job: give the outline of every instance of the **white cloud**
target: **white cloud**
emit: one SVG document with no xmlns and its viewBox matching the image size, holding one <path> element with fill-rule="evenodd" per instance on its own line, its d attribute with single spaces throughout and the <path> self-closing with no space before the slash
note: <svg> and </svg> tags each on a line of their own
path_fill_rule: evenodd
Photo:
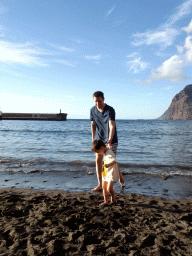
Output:
<svg viewBox="0 0 192 256">
<path fill-rule="evenodd" d="M 150 31 L 143 33 L 138 33 L 133 35 L 136 39 L 132 44 L 136 46 L 139 46 L 144 44 L 149 45 L 156 44 L 160 44 L 165 47 L 172 45 L 176 37 L 179 33 L 175 28 L 164 27 L 160 27 L 162 28 L 159 28 L 155 31 Z"/>
<path fill-rule="evenodd" d="M 163 47 L 167 47 L 173 44 L 176 38 L 180 33 L 180 30 L 172 26 L 177 22 L 177 21 L 190 14 L 192 5 L 192 0 L 188 0 L 177 8 L 175 13 L 170 17 L 166 23 L 155 30 L 144 32 L 146 33 L 140 33 L 134 34 L 135 40 L 135 41 L 131 43 L 136 46 L 139 46 L 144 44 L 149 45 L 155 44 L 159 44 Z M 190 31 L 191 27 L 187 29 Z"/>
<path fill-rule="evenodd" d="M 4 30 L 2 26 L 0 24 L 0 35 L 1 39 L 3 37 L 5 37 Z"/>
<path fill-rule="evenodd" d="M 184 62 L 178 55 L 174 55 L 169 59 L 165 61 L 162 65 L 155 70 L 152 70 L 152 72 L 149 78 L 146 82 L 150 84 L 151 83 L 152 83 L 156 80 L 169 80 L 172 82 L 181 82 L 186 80 L 187 78 L 184 73 L 182 69 L 184 66 Z"/>
<path fill-rule="evenodd" d="M 0 7 L 0 15 L 2 15 L 8 11 L 8 8 L 2 5 Z M 5 30 L 3 28 L 0 24 L 0 37 L 5 37 L 5 35 L 3 31 Z"/>
<path fill-rule="evenodd" d="M 192 19 L 190 23 L 186 28 L 185 26 L 182 30 L 186 31 L 188 33 L 192 33 Z"/>
<path fill-rule="evenodd" d="M 2 34 L 0 30 L 0 36 L 1 38 L 5 37 L 5 34 L 3 32 Z M 0 29 L 1 31 L 1 27 Z"/>
<path fill-rule="evenodd" d="M 116 27 L 123 23 L 127 18 L 123 16 L 118 16 L 118 19 L 117 19 L 112 22 L 112 26 L 115 27 Z M 116 8 L 116 6 L 113 6 L 107 13 L 105 16 L 105 18 L 107 18 L 113 13 Z"/>
<path fill-rule="evenodd" d="M 168 80 L 172 82 L 181 82 L 187 80 L 188 78 L 185 74 L 183 70 L 183 68 L 187 66 L 192 64 L 192 36 L 188 36 L 185 40 L 184 48 L 183 46 L 182 48 L 182 52 L 180 49 L 178 55 L 175 55 L 171 57 L 167 60 L 163 62 L 163 64 L 156 69 L 152 70 L 150 77 L 147 79 L 146 83 L 153 83 L 154 81 L 163 80 Z"/>
<path fill-rule="evenodd" d="M 124 17 L 120 18 L 120 19 L 113 22 L 113 26 L 116 27 L 123 23 L 125 20 L 126 22 L 126 18 L 122 18 Z"/>
<path fill-rule="evenodd" d="M 73 49 L 57 46 L 51 45 L 49 46 L 54 47 L 60 50 L 61 50 L 61 51 L 56 52 L 43 49 L 37 46 L 37 44 L 29 43 L 22 44 L 20 43 L 14 43 L 7 41 L 2 41 L 4 40 L 0 41 L 0 62 L 9 63 L 15 63 L 27 65 L 37 65 L 46 66 L 51 62 L 58 62 L 64 65 L 68 66 L 75 67 L 75 63 L 70 61 L 65 60 L 53 59 L 49 59 L 43 60 L 42 55 L 50 56 L 55 55 L 61 54 L 61 52 L 62 51 L 74 52 L 73 51 Z"/>
<path fill-rule="evenodd" d="M 170 17 L 167 23 L 167 25 L 174 25 L 174 24 L 185 16 L 190 14 L 191 12 L 192 4 L 192 0 L 188 0 L 176 8 L 177 11 Z"/>
<path fill-rule="evenodd" d="M 111 15 L 111 14 L 114 10 L 116 7 L 117 6 L 114 6 L 107 12 L 106 17 L 110 15 Z"/>
<path fill-rule="evenodd" d="M 45 54 L 45 51 L 41 51 L 30 44 L 29 43 L 25 44 L 16 44 L 5 41 L 0 41 L 0 62 L 11 63 L 30 64 L 46 65 L 39 59 L 41 58 L 36 57 L 36 55 Z"/>
<path fill-rule="evenodd" d="M 192 36 L 188 36 L 186 39 L 184 48 L 185 47 L 187 49 L 186 54 L 185 56 L 187 61 L 190 62 L 192 62 L 192 43 L 191 39 L 192 41 Z"/>
<path fill-rule="evenodd" d="M 86 59 L 93 60 L 100 60 L 101 59 L 101 55 L 97 55 L 95 56 L 85 56 Z"/>
<path fill-rule="evenodd" d="M 135 56 L 135 55 L 139 55 L 137 54 L 139 53 L 135 52 L 131 54 L 126 57 L 131 58 Z"/>
<path fill-rule="evenodd" d="M 15 71 L 11 66 L 4 65 L 3 67 L 3 64 L 1 68 L 0 66 L 0 72 L 1 72 L 8 75 L 9 76 L 13 76 L 17 77 L 22 78 L 26 77 L 26 75 L 22 73 L 21 73 L 20 69 L 19 72 Z"/>
<path fill-rule="evenodd" d="M 184 50 L 184 47 L 180 46 L 176 46 L 177 50 L 179 54 L 182 54 Z"/>
<path fill-rule="evenodd" d="M 74 49 L 64 47 L 60 46 L 61 47 L 57 47 L 61 50 L 70 52 L 74 52 Z"/>
<path fill-rule="evenodd" d="M 4 6 L 0 6 L 0 15 L 8 11 L 8 8 Z"/>
<path fill-rule="evenodd" d="M 83 39 L 75 38 L 70 39 L 75 43 L 79 45 L 83 43 L 84 40 Z"/>
<path fill-rule="evenodd" d="M 186 31 L 188 33 L 192 33 L 192 19 L 188 26 L 180 29 L 175 26 L 177 22 L 191 13 L 192 5 L 192 0 L 188 0 L 184 2 L 184 3 L 177 7 L 175 12 L 167 21 L 167 22 L 155 30 L 148 31 L 144 33 L 138 33 L 134 35 L 135 40 L 132 44 L 136 46 L 147 45 L 159 44 L 162 48 L 167 47 L 173 45 L 176 38 L 182 31 Z M 188 36 L 185 40 L 183 46 L 179 45 L 175 47 L 177 47 L 177 53 L 170 57 L 166 60 L 157 68 L 152 70 L 151 74 L 145 82 L 148 83 L 152 83 L 159 80 L 168 80 L 174 82 L 179 82 L 187 80 L 189 78 L 185 74 L 183 69 L 187 66 L 192 65 L 192 37 Z"/>
<path fill-rule="evenodd" d="M 174 87 L 172 86 L 167 86 L 169 87 L 165 87 L 164 90 L 170 90 Z"/>
<path fill-rule="evenodd" d="M 65 60 L 54 60 L 57 62 L 64 65 L 72 67 L 75 67 L 75 64 L 69 61 Z"/>
<path fill-rule="evenodd" d="M 48 46 L 54 48 L 58 50 L 70 52 L 74 52 L 74 49 L 63 46 L 50 43 L 47 43 Z"/>
<path fill-rule="evenodd" d="M 186 27 L 182 29 L 188 33 L 192 33 L 192 19 L 190 23 L 187 27 Z"/>
<path fill-rule="evenodd" d="M 134 73 L 140 73 L 138 72 L 142 71 L 147 68 L 148 64 L 148 63 L 141 61 L 141 58 L 139 57 L 131 61 L 128 61 L 127 63 L 129 67 L 129 72 L 132 71 Z"/>
</svg>

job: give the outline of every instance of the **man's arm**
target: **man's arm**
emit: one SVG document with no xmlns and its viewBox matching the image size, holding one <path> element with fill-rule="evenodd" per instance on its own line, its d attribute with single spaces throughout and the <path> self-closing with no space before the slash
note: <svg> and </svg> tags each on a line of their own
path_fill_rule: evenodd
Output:
<svg viewBox="0 0 192 256">
<path fill-rule="evenodd" d="M 94 122 L 95 121 L 91 121 L 91 126 L 92 138 L 92 142 L 95 138 L 96 126 Z"/>
<path fill-rule="evenodd" d="M 115 121 L 111 120 L 109 120 L 109 138 L 107 143 L 110 147 L 115 131 Z"/>
</svg>

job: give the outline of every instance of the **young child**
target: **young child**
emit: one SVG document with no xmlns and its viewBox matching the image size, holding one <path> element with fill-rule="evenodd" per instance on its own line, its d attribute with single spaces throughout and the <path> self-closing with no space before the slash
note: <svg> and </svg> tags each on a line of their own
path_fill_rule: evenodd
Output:
<svg viewBox="0 0 192 256">
<path fill-rule="evenodd" d="M 104 201 L 101 205 L 109 204 L 108 203 L 108 193 L 111 195 L 111 199 L 110 204 L 112 204 L 116 202 L 115 197 L 115 193 L 113 188 L 115 181 L 119 180 L 119 173 L 118 166 L 117 164 L 115 155 L 111 149 L 107 147 L 103 141 L 99 139 L 95 139 L 92 144 L 92 146 L 91 148 L 93 152 L 100 154 L 104 156 L 104 160 L 102 176 L 102 187 L 103 191 Z"/>
</svg>

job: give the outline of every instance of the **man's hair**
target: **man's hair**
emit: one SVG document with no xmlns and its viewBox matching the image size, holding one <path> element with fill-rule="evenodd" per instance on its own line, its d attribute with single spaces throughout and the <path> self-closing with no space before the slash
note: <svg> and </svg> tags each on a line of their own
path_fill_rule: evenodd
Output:
<svg viewBox="0 0 192 256">
<path fill-rule="evenodd" d="M 96 91 L 93 95 L 93 97 L 100 97 L 104 99 L 104 93 L 100 91 Z"/>
<path fill-rule="evenodd" d="M 98 139 L 95 139 L 92 144 L 91 150 L 94 152 L 97 150 L 101 150 L 100 149 L 103 145 L 105 148 L 105 144 L 102 140 Z"/>
</svg>

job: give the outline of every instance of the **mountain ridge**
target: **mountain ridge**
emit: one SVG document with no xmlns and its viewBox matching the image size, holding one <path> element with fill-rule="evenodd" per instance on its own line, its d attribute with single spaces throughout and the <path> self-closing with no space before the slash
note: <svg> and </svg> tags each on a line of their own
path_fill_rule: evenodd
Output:
<svg viewBox="0 0 192 256">
<path fill-rule="evenodd" d="M 163 114 L 163 115 L 158 118 L 160 120 L 192 120 L 192 84 L 185 86 L 185 88 L 175 95 L 169 107 Z"/>
</svg>

